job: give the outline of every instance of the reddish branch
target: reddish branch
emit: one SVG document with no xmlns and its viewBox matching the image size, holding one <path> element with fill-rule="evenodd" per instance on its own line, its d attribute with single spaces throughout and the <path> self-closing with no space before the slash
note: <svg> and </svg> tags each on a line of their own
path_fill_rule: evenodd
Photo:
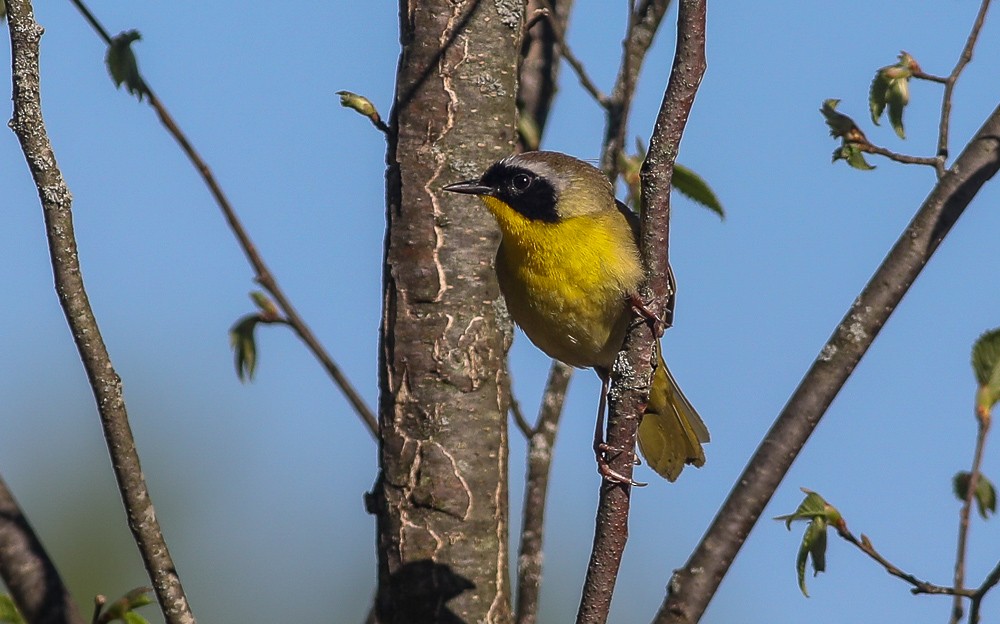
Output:
<svg viewBox="0 0 1000 624">
<path fill-rule="evenodd" d="M 642 172 L 643 197 L 641 250 L 650 278 L 647 286 L 653 312 L 660 315 L 669 295 L 667 251 L 670 207 L 670 184 L 679 144 L 699 85 L 706 69 L 705 46 L 706 0 L 682 0 L 679 4 L 676 53 L 669 81 L 651 139 L 649 151 Z M 634 452 L 638 422 L 648 398 L 654 342 L 657 338 L 647 324 L 637 324 L 628 334 L 620 359 L 624 366 L 616 365 L 611 375 L 615 390 L 609 396 L 610 412 L 606 439 L 609 446 L 622 451 L 608 457 L 610 470 L 631 479 L 635 456 Z M 623 551 L 627 538 L 631 485 L 610 482 L 605 479 L 602 483 L 593 548 L 577 619 L 578 624 L 606 622 Z M 626 62 L 622 73 L 627 75 L 634 65 Z M 631 46 L 626 43 L 626 57 Z"/>
<path fill-rule="evenodd" d="M 200 175 L 211 193 L 255 273 L 255 281 L 268 292 L 280 309 L 287 323 L 312 352 L 347 399 L 372 436 L 378 438 L 378 426 L 373 413 L 297 311 L 266 264 L 232 206 L 226 197 L 207 164 L 200 156 L 146 81 L 145 84 L 149 102 L 156 112 L 162 124 L 180 146 Z M 107 31 L 80 0 L 71 0 L 106 44 L 111 45 L 112 39 Z"/>
</svg>

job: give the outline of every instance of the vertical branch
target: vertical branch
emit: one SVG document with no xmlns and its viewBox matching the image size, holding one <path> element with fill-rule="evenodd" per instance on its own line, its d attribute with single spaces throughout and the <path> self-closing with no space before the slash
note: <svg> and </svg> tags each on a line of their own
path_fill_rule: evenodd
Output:
<svg viewBox="0 0 1000 624">
<path fill-rule="evenodd" d="M 70 192 L 58 167 L 44 124 L 41 111 L 39 68 L 39 43 L 43 29 L 35 22 L 30 0 L 6 0 L 12 51 L 14 114 L 10 125 L 18 139 L 37 188 L 42 207 L 57 293 L 94 394 L 116 478 L 132 532 L 167 622 L 171 624 L 191 624 L 195 621 L 160 529 L 141 468 L 127 416 L 120 377 L 115 372 L 84 288 L 73 227 Z"/>
<path fill-rule="evenodd" d="M 986 181 L 1000 168 L 1000 106 L 991 114 L 946 175 L 939 180 L 912 220 L 822 349 L 761 443 L 702 539 L 683 568 L 676 571 L 669 585 L 669 593 L 655 621 L 660 624 L 698 622 L 745 540 L 789 468 L 829 406 L 894 310 L 944 238 Z"/>
<path fill-rule="evenodd" d="M 31 527 L 6 483 L 0 477 L 0 576 L 22 615 L 33 624 L 84 624 L 84 619 L 63 583 L 58 571 Z"/>
<path fill-rule="evenodd" d="M 537 620 L 543 557 L 542 543 L 548 484 L 550 476 L 554 445 L 565 396 L 572 374 L 572 368 L 560 362 L 553 362 L 549 375 L 537 422 L 529 438 L 528 459 L 521 539 L 518 557 L 518 588 L 515 621 L 519 624 L 534 624 Z"/>
<path fill-rule="evenodd" d="M 601 168 L 613 182 L 617 179 L 618 169 L 618 158 L 625 148 L 629 116 L 636 83 L 647 53 L 659 28 L 671 0 L 642 0 L 637 8 L 631 8 L 634 2 L 630 2 L 630 8 L 628 28 L 623 44 L 623 53 L 621 65 L 613 88 L 607 102 L 607 122 L 600 164 Z"/>
<path fill-rule="evenodd" d="M 642 169 L 643 203 L 640 247 L 649 277 L 645 297 L 651 295 L 651 310 L 660 315 L 669 295 L 667 250 L 670 208 L 670 184 L 678 148 L 699 85 L 706 69 L 705 46 L 706 0 L 681 0 L 679 5 L 676 50 L 672 70 L 650 143 L 650 149 Z M 627 478 L 631 478 L 635 456 L 634 452 L 638 423 L 648 398 L 653 348 L 656 338 L 646 324 L 637 324 L 629 332 L 612 374 L 614 390 L 609 396 L 610 412 L 607 436 L 608 446 L 623 451 L 609 458 L 609 468 Z M 605 479 L 602 483 L 593 549 L 577 620 L 579 624 L 606 622 L 617 575 L 627 537 L 631 485 L 611 483 Z"/>
<path fill-rule="evenodd" d="M 952 71 L 945 79 L 945 86 L 943 91 L 941 113 L 939 126 L 938 157 L 943 162 L 947 160 L 948 154 L 949 131 L 952 101 L 952 97 L 957 80 L 967 64 L 972 60 L 973 52 L 991 0 L 982 0 L 980 8 L 960 57 Z"/>
<path fill-rule="evenodd" d="M 976 444 L 965 497 L 960 512 L 953 588 L 960 590 L 964 588 L 965 574 L 965 564 L 971 507 L 975 498 L 975 493 L 980 477 L 980 472 L 986 441 L 990 426 L 990 416 L 988 412 L 981 412 L 976 414 L 978 423 Z M 963 618 L 963 598 L 959 595 L 955 595 L 953 603 L 951 623 L 956 624 Z M 975 621 L 970 618 L 970 623 Z"/>
</svg>

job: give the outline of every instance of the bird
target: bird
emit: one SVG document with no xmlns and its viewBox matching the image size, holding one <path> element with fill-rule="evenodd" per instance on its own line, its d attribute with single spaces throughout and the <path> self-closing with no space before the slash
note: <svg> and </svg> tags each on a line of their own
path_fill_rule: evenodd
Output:
<svg viewBox="0 0 1000 624">
<path fill-rule="evenodd" d="M 615 198 L 613 186 L 605 174 L 587 162 L 557 151 L 532 151 L 513 155 L 493 163 L 480 177 L 443 186 L 444 191 L 477 196 L 494 217 L 502 234 L 495 260 L 497 280 L 511 317 L 533 344 L 549 356 L 574 367 L 595 369 L 602 381 L 606 393 L 610 370 L 637 308 L 643 309 L 637 292 L 645 276 L 638 245 L 639 221 L 635 213 Z M 708 429 L 669 371 L 657 343 L 655 365 L 649 399 L 638 428 L 638 447 L 651 469 L 673 483 L 686 465 L 703 466 L 706 458 L 702 444 L 710 441 Z M 614 482 L 621 475 L 611 472 L 603 458 L 601 423 L 604 416 L 600 412 L 595 442 L 600 473 Z"/>
</svg>

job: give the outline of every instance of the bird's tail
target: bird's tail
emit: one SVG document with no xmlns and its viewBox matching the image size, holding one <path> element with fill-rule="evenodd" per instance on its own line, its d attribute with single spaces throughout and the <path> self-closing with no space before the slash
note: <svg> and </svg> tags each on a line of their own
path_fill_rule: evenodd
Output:
<svg viewBox="0 0 1000 624">
<path fill-rule="evenodd" d="M 658 365 L 654 372 L 649 402 L 639 427 L 638 442 L 641 452 L 651 468 L 671 482 L 676 480 L 687 463 L 699 467 L 705 464 L 705 455 L 701 445 L 710 439 L 708 430 L 695 409 L 683 394 L 667 367 L 657 347 Z"/>
</svg>

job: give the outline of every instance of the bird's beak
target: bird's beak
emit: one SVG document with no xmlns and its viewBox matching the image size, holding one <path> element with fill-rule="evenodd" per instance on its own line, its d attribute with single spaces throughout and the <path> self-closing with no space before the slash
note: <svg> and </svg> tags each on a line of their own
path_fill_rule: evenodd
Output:
<svg viewBox="0 0 1000 624">
<path fill-rule="evenodd" d="M 457 193 L 477 195 L 491 195 L 494 191 L 491 187 L 480 184 L 479 180 L 474 179 L 456 183 L 443 187 L 443 190 Z"/>
</svg>

